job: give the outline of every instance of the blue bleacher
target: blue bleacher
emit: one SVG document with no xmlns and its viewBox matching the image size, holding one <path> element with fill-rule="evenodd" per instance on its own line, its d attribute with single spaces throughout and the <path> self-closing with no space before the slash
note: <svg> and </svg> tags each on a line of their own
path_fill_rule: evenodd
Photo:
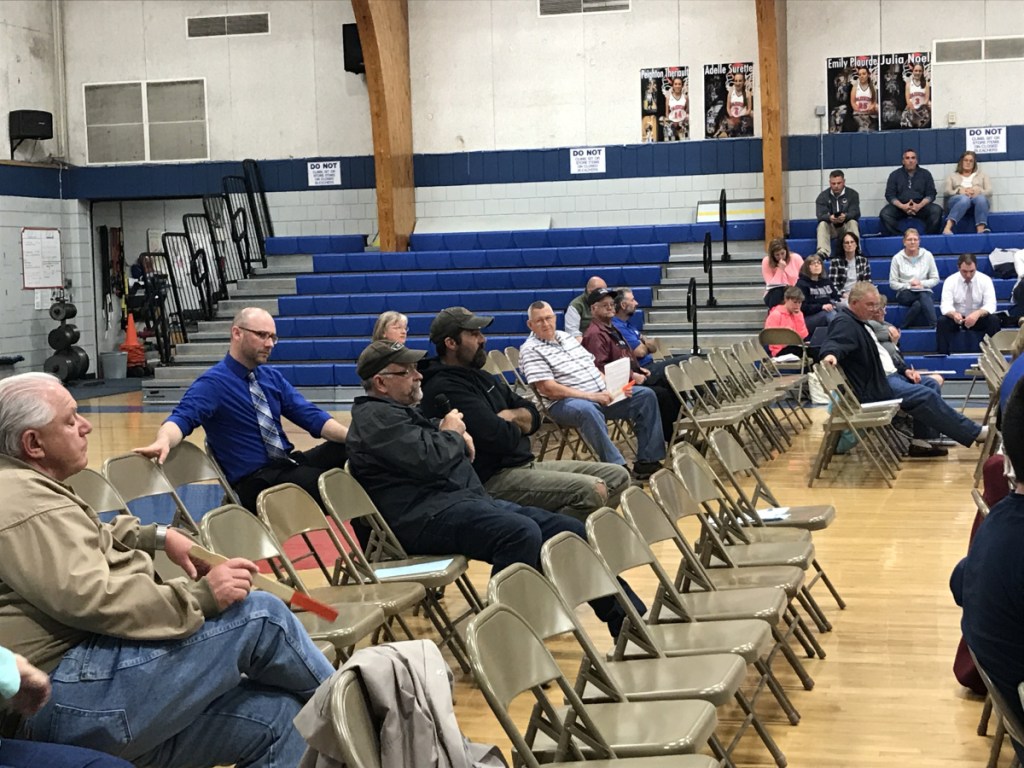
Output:
<svg viewBox="0 0 1024 768">
<path fill-rule="evenodd" d="M 355 252 L 362 251 L 366 245 L 366 237 L 362 235 L 325 235 L 321 236 L 272 237 L 265 239 L 265 250 L 267 255 L 282 255 Z"/>
<path fill-rule="evenodd" d="M 1007 233 L 1024 233 L 1024 213 L 1014 212 L 991 212 L 989 216 L 988 226 L 994 234 Z M 790 237 L 794 239 L 814 239 L 816 235 L 817 221 L 812 219 L 802 219 L 790 221 Z M 881 231 L 880 220 L 876 217 L 863 217 L 858 221 L 862 237 L 866 240 L 872 240 L 870 236 L 879 235 Z"/>
</svg>

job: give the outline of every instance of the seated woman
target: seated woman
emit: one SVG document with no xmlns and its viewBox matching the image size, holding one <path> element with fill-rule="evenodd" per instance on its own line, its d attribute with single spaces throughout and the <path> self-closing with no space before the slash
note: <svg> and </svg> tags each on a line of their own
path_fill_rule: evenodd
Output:
<svg viewBox="0 0 1024 768">
<path fill-rule="evenodd" d="M 789 251 L 788 246 L 784 238 L 776 238 L 770 241 L 768 248 L 768 254 L 762 261 L 762 272 L 766 285 L 764 301 L 769 309 L 781 303 L 785 289 L 796 284 L 803 261 L 800 255 Z"/>
<path fill-rule="evenodd" d="M 854 284 L 861 281 L 871 282 L 871 271 L 868 259 L 861 253 L 858 236 L 850 231 L 843 235 L 841 244 L 842 248 L 842 255 L 838 254 L 830 260 L 829 279 L 841 302 L 845 302 L 848 295 Z"/>
<path fill-rule="evenodd" d="M 945 194 L 947 199 L 948 215 L 943 234 L 952 234 L 957 223 L 973 208 L 977 234 L 988 231 L 987 220 L 992 189 L 988 176 L 979 169 L 975 153 L 967 150 L 961 156 L 954 172 L 947 177 L 945 184 Z"/>
<path fill-rule="evenodd" d="M 926 249 L 920 247 L 920 237 L 916 228 L 908 228 L 903 235 L 903 248 L 893 257 L 890 267 L 889 284 L 891 289 L 896 291 L 895 302 L 909 308 L 901 328 L 922 327 L 936 327 L 936 317 L 932 290 L 939 282 L 939 276 L 933 255 Z"/>
<path fill-rule="evenodd" d="M 816 328 L 825 326 L 835 317 L 838 305 L 839 295 L 826 275 L 823 260 L 815 253 L 805 259 L 796 285 L 803 293 L 805 297 L 802 310 L 807 328 L 812 333 Z"/>
<path fill-rule="evenodd" d="M 388 340 L 405 344 L 408 330 L 408 317 L 400 312 L 388 310 L 379 316 L 372 331 L 371 341 Z"/>
<path fill-rule="evenodd" d="M 764 328 L 787 328 L 796 332 L 805 341 L 809 335 L 801 309 L 804 299 L 804 295 L 800 288 L 793 286 L 785 289 L 783 303 L 773 307 L 766 318 Z M 795 345 L 769 345 L 769 352 L 773 358 L 783 354 L 793 354 L 801 357 L 805 348 Z"/>
</svg>

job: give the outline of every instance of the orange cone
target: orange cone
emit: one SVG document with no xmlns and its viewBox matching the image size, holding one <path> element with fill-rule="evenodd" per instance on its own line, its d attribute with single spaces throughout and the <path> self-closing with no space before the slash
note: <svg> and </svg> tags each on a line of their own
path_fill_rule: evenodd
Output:
<svg viewBox="0 0 1024 768">
<path fill-rule="evenodd" d="M 129 368 L 138 367 L 144 367 L 146 363 L 145 349 L 139 341 L 133 314 L 129 313 L 127 317 L 126 340 L 120 346 L 120 350 L 128 353 L 127 364 Z"/>
</svg>

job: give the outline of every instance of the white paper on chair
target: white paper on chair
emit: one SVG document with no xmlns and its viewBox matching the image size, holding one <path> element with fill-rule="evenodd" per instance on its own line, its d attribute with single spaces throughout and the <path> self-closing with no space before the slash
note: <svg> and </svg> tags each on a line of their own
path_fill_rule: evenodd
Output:
<svg viewBox="0 0 1024 768">
<path fill-rule="evenodd" d="M 886 400 L 862 403 L 861 406 L 863 410 L 884 409 L 901 404 L 902 398 Z"/>
<path fill-rule="evenodd" d="M 404 566 L 381 568 L 374 570 L 377 577 L 382 579 L 414 576 L 444 570 L 452 564 L 453 558 L 435 560 Z"/>
<path fill-rule="evenodd" d="M 628 384 L 631 379 L 631 370 L 629 358 L 621 358 L 605 365 L 604 373 L 607 390 L 613 397 L 613 403 L 623 400 L 626 396 L 622 389 Z"/>
<path fill-rule="evenodd" d="M 763 521 L 776 521 L 788 519 L 790 507 L 771 507 L 769 508 L 756 510 L 758 515 Z"/>
<path fill-rule="evenodd" d="M 790 353 L 786 353 L 773 358 L 772 358 L 774 362 L 789 363 L 793 363 L 800 362 L 801 358 L 794 354 Z"/>
</svg>

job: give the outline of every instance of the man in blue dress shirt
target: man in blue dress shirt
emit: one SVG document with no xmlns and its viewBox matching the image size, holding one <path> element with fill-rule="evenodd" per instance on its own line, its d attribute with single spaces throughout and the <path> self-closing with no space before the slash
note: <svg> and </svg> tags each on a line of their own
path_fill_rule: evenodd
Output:
<svg viewBox="0 0 1024 768">
<path fill-rule="evenodd" d="M 209 448 L 247 509 L 255 512 L 257 495 L 264 489 L 281 483 L 294 482 L 319 500 L 317 480 L 326 469 L 343 466 L 347 458 L 345 444 L 348 428 L 308 401 L 273 367 L 265 365 L 277 340 L 275 321 L 267 311 L 251 307 L 240 310 L 232 322 L 230 347 L 226 357 L 196 379 L 172 413 L 159 429 L 156 439 L 151 445 L 135 449 L 138 453 L 163 463 L 168 453 L 198 426 L 205 428 Z M 325 442 L 308 451 L 296 452 L 284 432 L 281 422 L 282 416 Z"/>
</svg>

